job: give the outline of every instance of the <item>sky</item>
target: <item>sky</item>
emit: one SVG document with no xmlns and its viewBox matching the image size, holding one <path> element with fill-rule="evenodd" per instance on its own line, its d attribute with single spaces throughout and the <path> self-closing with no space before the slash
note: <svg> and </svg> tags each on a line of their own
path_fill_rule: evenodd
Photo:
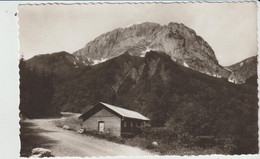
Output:
<svg viewBox="0 0 260 159">
<path fill-rule="evenodd" d="M 214 51 L 219 63 L 224 66 L 230 65 L 241 61 L 246 58 L 257 54 L 257 7 L 255 2 L 239 3 L 200 3 L 181 3 L 159 4 L 154 3 L 150 4 L 147 3 L 143 4 L 81 4 L 59 5 L 55 4 L 51 5 L 20 5 L 18 9 L 18 17 L 20 50 L 20 54 L 23 54 L 24 58 L 28 59 L 36 55 L 55 52 L 64 51 L 72 53 L 84 47 L 86 44 L 102 34 L 120 27 L 123 28 L 136 24 L 147 22 L 154 22 L 162 25 L 166 25 L 171 22 L 182 23 L 192 29 L 206 41 L 207 41 Z"/>
</svg>

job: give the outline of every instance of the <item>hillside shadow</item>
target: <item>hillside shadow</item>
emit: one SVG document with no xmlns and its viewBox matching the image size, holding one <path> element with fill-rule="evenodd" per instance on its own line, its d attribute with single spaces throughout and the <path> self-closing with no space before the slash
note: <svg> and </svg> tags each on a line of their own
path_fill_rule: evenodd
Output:
<svg viewBox="0 0 260 159">
<path fill-rule="evenodd" d="M 36 125 L 32 123 L 21 121 L 20 122 L 20 137 L 21 145 L 20 156 L 23 157 L 29 157 L 33 148 L 40 147 L 49 149 L 51 148 L 53 144 L 57 143 L 58 141 L 51 139 L 47 137 L 41 136 L 40 133 L 45 132 L 52 132 L 54 131 L 50 131 L 39 128 L 35 128 Z"/>
</svg>

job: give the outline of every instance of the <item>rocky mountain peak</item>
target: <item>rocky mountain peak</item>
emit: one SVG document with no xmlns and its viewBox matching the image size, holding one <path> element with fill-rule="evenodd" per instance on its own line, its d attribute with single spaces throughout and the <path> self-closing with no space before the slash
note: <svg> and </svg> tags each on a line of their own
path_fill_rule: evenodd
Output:
<svg viewBox="0 0 260 159">
<path fill-rule="evenodd" d="M 144 22 L 146 23 L 136 24 L 126 28 L 119 28 L 101 35 L 92 41 L 88 43 L 85 47 L 75 52 L 74 55 L 86 63 L 91 65 L 102 62 L 107 60 L 118 56 L 126 52 L 134 56 L 139 56 L 144 57 L 145 53 L 151 50 L 159 52 L 164 52 L 169 55 L 172 59 L 178 63 L 197 71 L 208 74 L 212 76 L 225 77 L 227 78 L 229 76 L 230 72 L 219 65 L 214 52 L 207 42 L 197 35 L 195 31 L 187 27 L 183 24 L 175 23 L 172 22 L 167 25 L 162 26 L 156 23 Z"/>
</svg>

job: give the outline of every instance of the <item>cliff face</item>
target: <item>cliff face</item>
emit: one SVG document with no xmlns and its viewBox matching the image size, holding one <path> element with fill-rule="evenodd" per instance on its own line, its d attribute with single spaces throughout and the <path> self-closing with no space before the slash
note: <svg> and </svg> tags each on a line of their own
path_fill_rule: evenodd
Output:
<svg viewBox="0 0 260 159">
<path fill-rule="evenodd" d="M 145 53 L 151 50 L 159 52 L 164 52 L 169 55 L 170 55 L 172 60 L 178 63 L 197 71 L 208 74 L 212 76 L 228 78 L 231 72 L 219 65 L 214 52 L 208 44 L 208 43 L 195 33 L 195 31 L 189 28 L 182 24 L 174 23 L 170 23 L 167 25 L 162 26 L 158 24 L 154 23 L 141 23 L 143 24 L 134 25 L 128 28 L 120 28 L 107 33 L 103 34 L 87 44 L 85 47 L 75 52 L 74 55 L 86 63 L 90 65 L 96 64 L 118 56 L 126 52 L 132 55 L 144 57 Z"/>
<path fill-rule="evenodd" d="M 232 72 L 232 73 L 229 78 L 229 81 L 236 83 L 242 83 L 246 82 L 246 80 L 255 75 L 257 75 L 257 56 L 253 56 L 253 57 L 248 58 L 240 62 L 227 67 L 226 68 Z"/>
</svg>

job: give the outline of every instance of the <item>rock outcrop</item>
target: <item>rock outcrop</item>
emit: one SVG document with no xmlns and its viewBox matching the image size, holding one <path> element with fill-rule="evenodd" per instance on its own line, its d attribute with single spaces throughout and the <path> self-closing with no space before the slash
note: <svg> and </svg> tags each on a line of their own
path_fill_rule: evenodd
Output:
<svg viewBox="0 0 260 159">
<path fill-rule="evenodd" d="M 257 56 L 252 56 L 254 57 L 250 57 L 240 62 L 227 67 L 225 68 L 231 71 L 232 73 L 229 78 L 228 80 L 231 82 L 237 83 L 238 84 L 245 83 L 246 81 L 246 80 L 255 75 L 257 75 Z"/>
<path fill-rule="evenodd" d="M 143 57 L 145 53 L 151 50 L 159 52 L 164 52 L 171 56 L 172 60 L 176 61 L 178 63 L 197 71 L 208 74 L 212 76 L 228 78 L 231 72 L 219 65 L 214 52 L 207 42 L 195 33 L 195 31 L 187 27 L 183 24 L 174 23 L 170 23 L 167 25 L 162 26 L 158 24 L 145 22 L 147 23 L 137 24 L 127 28 L 122 28 L 116 29 L 112 31 L 101 35 L 92 41 L 88 43 L 85 47 L 75 52 L 74 55 L 84 62 L 93 65 L 102 62 L 120 55 L 126 52 L 134 56 L 139 56 Z"/>
</svg>

